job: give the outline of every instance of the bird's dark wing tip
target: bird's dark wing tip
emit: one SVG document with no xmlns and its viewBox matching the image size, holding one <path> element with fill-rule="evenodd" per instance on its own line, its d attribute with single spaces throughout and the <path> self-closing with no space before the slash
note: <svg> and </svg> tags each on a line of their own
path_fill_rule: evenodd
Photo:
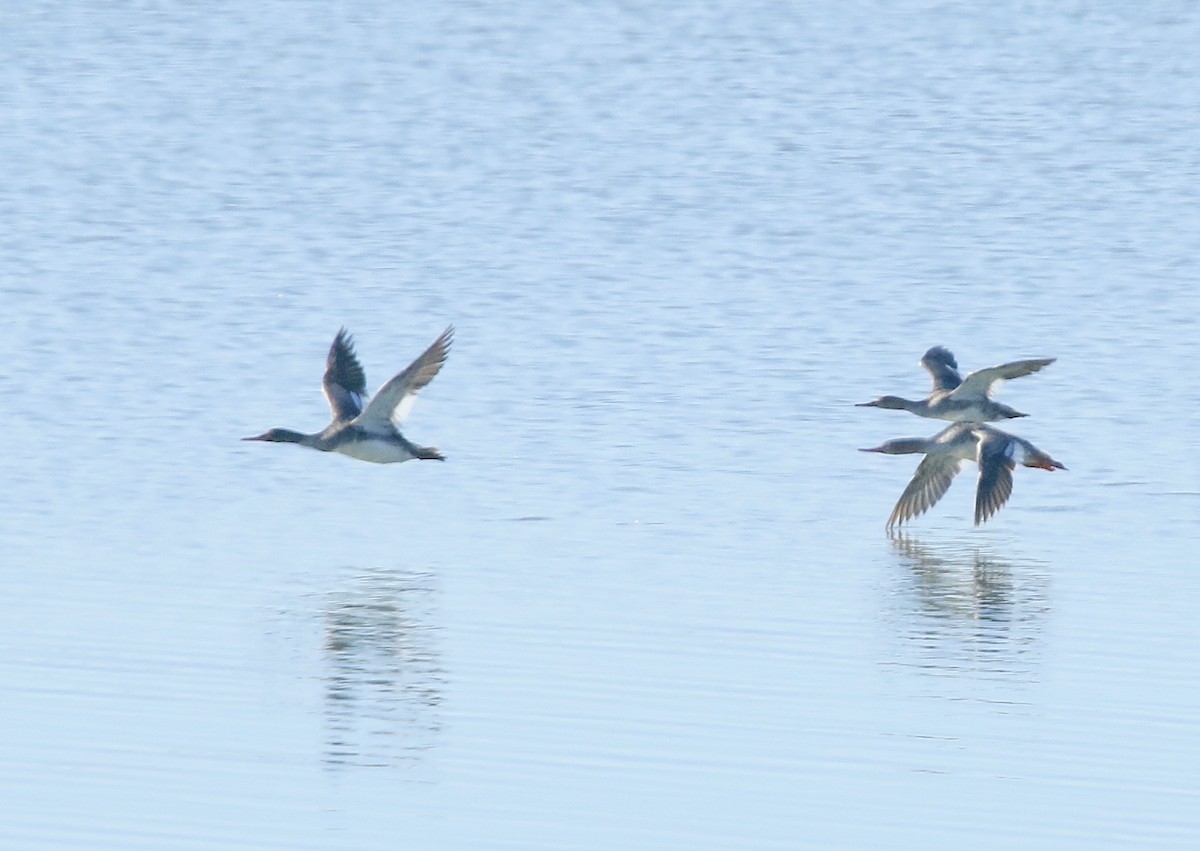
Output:
<svg viewBox="0 0 1200 851">
<path fill-rule="evenodd" d="M 946 347 L 938 345 L 931 348 L 922 356 L 922 362 L 931 362 L 944 364 L 954 369 L 958 368 L 957 362 L 953 354 Z"/>
</svg>

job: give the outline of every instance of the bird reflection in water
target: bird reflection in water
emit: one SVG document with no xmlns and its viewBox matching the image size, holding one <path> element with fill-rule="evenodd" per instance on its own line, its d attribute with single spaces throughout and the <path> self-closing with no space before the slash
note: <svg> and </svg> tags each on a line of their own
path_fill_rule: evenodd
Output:
<svg viewBox="0 0 1200 851">
<path fill-rule="evenodd" d="M 1048 578 L 1038 563 L 1021 563 L 1015 570 L 1013 564 L 992 554 L 976 542 L 927 546 L 909 535 L 894 533 L 890 540 L 907 571 L 901 578 L 902 593 L 896 598 L 906 603 L 896 614 L 900 634 L 908 640 L 905 655 L 915 650 L 918 660 L 909 663 L 932 674 L 967 673 L 1000 675 L 1006 678 L 1036 680 L 1037 652 L 1041 645 L 1043 625 L 1049 611 Z"/>
<path fill-rule="evenodd" d="M 324 679 L 324 710 L 326 725 L 325 763 L 332 766 L 396 766 L 414 763 L 436 744 L 443 678 L 437 642 L 434 606 L 437 588 L 432 574 L 399 570 L 377 570 L 360 575 L 351 587 L 332 595 L 324 611 L 326 673 Z"/>
</svg>

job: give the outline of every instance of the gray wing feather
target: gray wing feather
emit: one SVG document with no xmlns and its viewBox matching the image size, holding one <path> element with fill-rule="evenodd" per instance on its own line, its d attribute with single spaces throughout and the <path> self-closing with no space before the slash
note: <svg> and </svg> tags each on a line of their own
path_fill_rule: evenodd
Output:
<svg viewBox="0 0 1200 851">
<path fill-rule="evenodd" d="M 946 455 L 926 456 L 917 467 L 913 477 L 897 502 L 890 516 L 887 524 L 889 528 L 897 524 L 901 524 L 925 512 L 938 502 L 946 492 L 960 469 L 960 460 L 954 457 Z"/>
<path fill-rule="evenodd" d="M 343 327 L 337 334 L 328 353 L 326 370 L 323 377 L 323 390 L 331 409 L 335 422 L 352 420 L 361 413 L 365 394 L 365 373 L 354 351 L 353 338 Z"/>
<path fill-rule="evenodd" d="M 991 517 L 1007 502 L 1012 492 L 1015 463 L 1011 456 L 1011 444 L 1009 440 L 985 434 L 980 440 L 978 452 L 978 462 L 980 470 L 975 503 L 975 525 L 979 525 Z"/>
<path fill-rule="evenodd" d="M 359 425 L 382 425 L 389 421 L 400 425 L 410 412 L 415 400 L 416 394 L 436 376 L 447 358 L 453 339 L 454 328 L 450 326 L 417 358 L 403 371 L 395 376 L 382 386 L 358 417 Z"/>
<path fill-rule="evenodd" d="M 933 383 L 933 390 L 944 392 L 952 390 L 960 385 L 962 380 L 958 371 L 957 361 L 949 350 L 941 346 L 935 346 L 927 351 L 922 357 L 920 362 L 922 366 L 931 376 Z"/>
<path fill-rule="evenodd" d="M 978 370 L 969 374 L 955 390 L 951 397 L 981 396 L 990 398 L 996 382 L 1025 376 L 1039 371 L 1054 362 L 1056 358 L 1044 358 L 1017 361 L 993 367 Z"/>
</svg>

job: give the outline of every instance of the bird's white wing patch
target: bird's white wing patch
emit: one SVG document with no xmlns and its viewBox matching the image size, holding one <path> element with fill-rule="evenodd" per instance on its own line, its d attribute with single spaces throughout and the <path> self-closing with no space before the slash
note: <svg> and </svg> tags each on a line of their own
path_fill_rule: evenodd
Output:
<svg viewBox="0 0 1200 851">
<path fill-rule="evenodd" d="M 453 336 L 453 327 L 449 327 L 429 348 L 402 372 L 392 378 L 382 386 L 355 421 L 365 427 L 379 429 L 389 422 L 400 425 L 411 411 L 417 394 L 440 370 L 448 354 Z"/>
</svg>

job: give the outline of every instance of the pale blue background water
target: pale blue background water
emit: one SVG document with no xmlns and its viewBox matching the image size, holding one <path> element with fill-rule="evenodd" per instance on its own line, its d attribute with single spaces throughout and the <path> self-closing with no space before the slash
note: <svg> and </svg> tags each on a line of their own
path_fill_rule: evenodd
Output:
<svg viewBox="0 0 1200 851">
<path fill-rule="evenodd" d="M 7 848 L 1176 848 L 1200 845 L 1200 626 L 1197 337 L 1200 330 L 1200 14 L 1194 4 L 711 3 L 680 4 L 30 3 L 0 14 L 0 219 L 4 448 L 0 455 L 0 846 Z M 856 448 L 940 427 L 900 413 L 852 407 L 883 392 L 925 393 L 918 355 L 940 342 L 969 369 L 1030 355 L 1060 358 L 1047 372 L 1005 386 L 1001 399 L 1034 415 L 1013 427 L 1069 466 L 1066 473 L 1019 470 L 1012 502 L 986 527 L 971 529 L 971 473 L 901 539 L 882 528 L 915 460 L 862 455 Z M 458 344 L 408 424 L 411 438 L 445 450 L 449 462 L 385 467 L 237 439 L 275 425 L 315 431 L 327 421 L 318 383 L 328 342 L 342 323 L 354 330 L 372 389 L 454 322 Z"/>
</svg>

